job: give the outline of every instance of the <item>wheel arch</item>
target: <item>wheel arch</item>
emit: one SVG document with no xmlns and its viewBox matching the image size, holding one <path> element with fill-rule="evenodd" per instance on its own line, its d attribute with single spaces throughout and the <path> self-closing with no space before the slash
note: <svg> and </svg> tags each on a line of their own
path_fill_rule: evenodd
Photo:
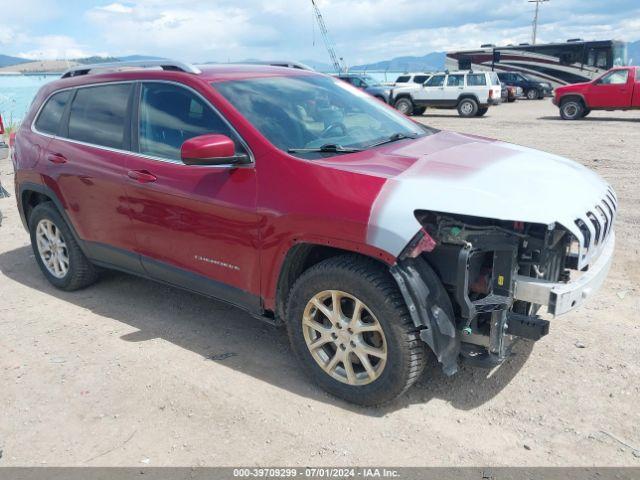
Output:
<svg viewBox="0 0 640 480">
<path fill-rule="evenodd" d="M 587 103 L 585 98 L 583 94 L 577 93 L 568 93 L 561 96 L 558 100 L 558 106 L 561 107 L 563 102 L 567 101 L 572 99 L 581 101 L 581 102 L 585 108 L 589 108 L 588 103 Z"/>
<path fill-rule="evenodd" d="M 463 100 L 467 99 L 471 99 L 475 101 L 480 106 L 480 102 L 478 98 L 475 94 L 468 93 L 464 93 L 460 95 L 459 95 L 456 106 L 458 106 Z"/>
<path fill-rule="evenodd" d="M 29 217 L 33 209 L 39 204 L 45 202 L 49 202 L 53 204 L 69 228 L 76 241 L 85 254 L 84 242 L 80 239 L 74 226 L 71 222 L 66 212 L 65 205 L 56 193 L 49 187 L 45 185 L 29 182 L 24 182 L 18 187 L 17 203 L 18 209 L 23 225 L 28 232 L 29 228 Z"/>
<path fill-rule="evenodd" d="M 274 298 L 274 312 L 277 319 L 284 319 L 285 313 L 285 307 L 289 293 L 294 283 L 305 271 L 326 259 L 347 254 L 361 257 L 365 259 L 372 259 L 387 267 L 394 263 L 390 255 L 380 251 L 376 254 L 370 249 L 353 248 L 328 241 L 324 243 L 301 242 L 293 244 L 286 252 L 278 270 Z"/>
</svg>

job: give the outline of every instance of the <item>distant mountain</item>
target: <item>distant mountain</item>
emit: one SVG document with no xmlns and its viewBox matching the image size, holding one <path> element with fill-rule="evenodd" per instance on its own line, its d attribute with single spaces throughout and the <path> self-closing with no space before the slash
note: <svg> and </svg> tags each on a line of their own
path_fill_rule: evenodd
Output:
<svg viewBox="0 0 640 480">
<path fill-rule="evenodd" d="M 31 61 L 31 60 L 19 57 L 16 57 L 5 55 L 0 54 L 0 67 L 4 67 L 16 65 L 23 63 L 26 63 Z"/>
<path fill-rule="evenodd" d="M 632 65 L 640 66 L 640 40 L 635 42 L 630 42 L 628 45 L 628 58 Z"/>
<path fill-rule="evenodd" d="M 124 56 L 116 58 L 115 60 L 126 61 L 145 61 L 162 60 L 166 59 L 165 57 L 161 57 L 145 55 L 130 55 L 128 56 Z"/>
<path fill-rule="evenodd" d="M 374 70 L 379 71 L 392 71 L 396 72 L 413 71 L 435 71 L 444 69 L 445 57 L 445 52 L 434 52 L 421 56 L 410 56 L 398 57 L 388 60 L 362 65 L 351 66 L 349 70 L 366 71 Z"/>
</svg>

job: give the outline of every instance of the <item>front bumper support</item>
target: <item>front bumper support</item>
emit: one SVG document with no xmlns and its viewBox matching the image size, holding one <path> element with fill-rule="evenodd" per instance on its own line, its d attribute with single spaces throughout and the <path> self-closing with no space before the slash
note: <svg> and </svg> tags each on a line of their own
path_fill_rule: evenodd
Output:
<svg viewBox="0 0 640 480">
<path fill-rule="evenodd" d="M 554 282 L 517 275 L 515 289 L 514 298 L 535 304 L 547 306 L 550 314 L 556 316 L 566 313 L 581 304 L 597 291 L 603 283 L 612 264 L 615 241 L 615 235 L 612 231 L 598 259 L 583 273 L 575 280 L 566 283 Z"/>
</svg>

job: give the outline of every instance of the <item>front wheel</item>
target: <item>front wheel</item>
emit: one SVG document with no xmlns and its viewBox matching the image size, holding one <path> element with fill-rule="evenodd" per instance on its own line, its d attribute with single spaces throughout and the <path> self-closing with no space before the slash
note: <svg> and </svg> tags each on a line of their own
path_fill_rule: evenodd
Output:
<svg viewBox="0 0 640 480">
<path fill-rule="evenodd" d="M 562 101 L 560 108 L 560 113 L 561 117 L 565 120 L 576 120 L 581 118 L 584 114 L 584 107 L 581 101 L 572 99 Z"/>
<path fill-rule="evenodd" d="M 479 109 L 478 104 L 475 100 L 470 98 L 467 98 L 460 101 L 458 105 L 458 112 L 460 116 L 465 117 L 473 117 L 477 115 Z"/>
<path fill-rule="evenodd" d="M 488 112 L 489 108 L 487 107 L 482 107 L 484 108 L 479 108 L 477 114 L 475 114 L 479 117 L 481 117 L 483 116 Z"/>
<path fill-rule="evenodd" d="M 408 98 L 404 97 L 397 100 L 394 105 L 397 110 L 403 114 L 408 116 L 412 114 L 414 110 L 414 106 L 413 102 Z"/>
<path fill-rule="evenodd" d="M 426 110 L 426 107 L 415 107 L 413 111 L 413 115 L 415 116 L 419 116 L 423 115 Z"/>
<path fill-rule="evenodd" d="M 369 259 L 348 255 L 328 259 L 307 270 L 296 282 L 290 293 L 286 314 L 287 328 L 292 348 L 306 373 L 320 386 L 331 394 L 353 403 L 366 406 L 383 404 L 394 399 L 405 391 L 417 380 L 426 363 L 426 350 L 412 321 L 402 296 L 393 279 L 381 264 Z"/>
</svg>

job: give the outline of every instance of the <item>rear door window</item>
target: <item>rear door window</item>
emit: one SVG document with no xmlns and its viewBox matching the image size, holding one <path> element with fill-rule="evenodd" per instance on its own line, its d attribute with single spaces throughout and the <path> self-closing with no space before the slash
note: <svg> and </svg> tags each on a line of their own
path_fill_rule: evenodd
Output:
<svg viewBox="0 0 640 480">
<path fill-rule="evenodd" d="M 59 133 L 60 123 L 65 108 L 71 94 L 70 90 L 59 92 L 51 96 L 42 109 L 35 123 L 35 128 L 40 132 L 55 135 Z"/>
<path fill-rule="evenodd" d="M 72 103 L 69 117 L 68 138 L 96 145 L 119 149 L 127 149 L 129 145 L 125 145 L 125 132 L 129 124 L 127 114 L 129 99 L 133 84 L 107 84 L 98 86 L 79 88 Z"/>
<path fill-rule="evenodd" d="M 414 83 L 419 84 L 424 84 L 424 82 L 430 77 L 427 75 L 416 75 L 413 80 Z"/>
<path fill-rule="evenodd" d="M 463 74 L 461 75 L 449 75 L 447 79 L 447 86 L 450 87 L 460 87 L 464 86 L 464 76 Z"/>
<path fill-rule="evenodd" d="M 409 81 L 411 77 L 409 76 L 400 76 L 396 79 L 396 83 L 405 83 L 409 82 Z"/>
<path fill-rule="evenodd" d="M 181 146 L 187 139 L 206 134 L 221 134 L 236 139 L 227 123 L 208 105 L 199 96 L 187 89 L 173 84 L 157 83 L 146 83 L 142 84 L 139 112 L 139 152 L 143 154 L 177 161 L 181 160 Z M 236 140 L 236 151 L 242 150 Z"/>
</svg>

